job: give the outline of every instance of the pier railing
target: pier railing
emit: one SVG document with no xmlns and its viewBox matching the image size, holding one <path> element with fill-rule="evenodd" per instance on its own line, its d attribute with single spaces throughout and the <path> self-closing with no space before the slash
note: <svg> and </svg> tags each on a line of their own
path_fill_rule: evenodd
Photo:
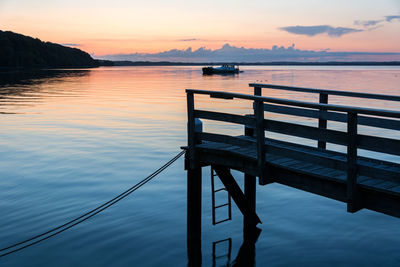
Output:
<svg viewBox="0 0 400 267">
<path fill-rule="evenodd" d="M 301 88 L 259 84 L 250 84 L 255 90 L 255 95 L 251 95 L 227 92 L 187 89 L 188 125 L 188 144 L 189 148 L 188 155 L 191 162 L 195 162 L 196 152 L 196 145 L 204 141 L 217 142 L 240 146 L 252 145 L 256 146 L 257 156 L 258 174 L 261 184 L 264 177 L 265 169 L 265 158 L 268 147 L 268 142 L 265 137 L 265 131 L 314 140 L 318 141 L 318 148 L 325 150 L 327 143 L 347 146 L 346 161 L 340 165 L 347 171 L 347 183 L 349 210 L 356 209 L 352 206 L 356 201 L 356 193 L 357 175 L 361 172 L 368 172 L 375 171 L 379 176 L 381 171 L 358 167 L 358 159 L 357 150 L 360 149 L 400 156 L 400 140 L 392 138 L 368 135 L 358 133 L 358 126 L 362 125 L 397 131 L 400 131 L 400 112 L 398 111 L 357 107 L 327 104 L 329 95 L 337 95 L 395 101 L 400 101 L 400 97 L 373 94 Z M 253 116 L 239 115 L 220 112 L 196 109 L 194 95 L 208 95 L 212 98 L 231 100 L 238 99 L 253 101 Z M 236 136 L 195 131 L 195 118 L 239 124 L 254 129 L 254 138 L 243 138 Z M 261 88 L 268 88 L 297 91 L 301 92 L 320 93 L 320 103 L 315 103 L 261 96 Z M 287 115 L 318 119 L 319 123 L 318 127 L 309 126 L 291 122 L 286 122 L 263 117 L 265 111 Z M 327 121 L 333 121 L 347 123 L 347 131 L 340 131 L 326 128 Z M 397 175 L 388 175 L 393 179 L 400 180 Z"/>
<path fill-rule="evenodd" d="M 338 96 L 369 99 L 377 100 L 396 101 L 400 102 L 400 96 L 376 94 L 370 93 L 353 92 L 336 90 L 317 89 L 309 88 L 288 86 L 256 83 L 250 83 L 249 86 L 254 88 L 254 95 L 262 96 L 262 89 L 271 89 L 305 93 L 319 94 L 319 104 L 328 104 L 329 96 Z M 312 118 L 318 118 L 318 128 L 326 129 L 328 120 L 340 122 L 346 122 L 346 115 L 330 112 L 322 109 L 318 112 L 308 112 L 307 117 Z M 390 125 L 390 121 L 387 125 L 384 120 L 372 120 L 368 117 L 359 116 L 358 119 L 360 124 L 376 127 L 380 127 L 390 129 L 399 129 L 397 125 Z M 265 106 L 265 111 L 276 113 L 280 113 L 288 115 L 298 115 L 299 110 L 287 108 L 277 108 L 273 106 Z M 318 148 L 326 148 L 326 142 L 318 139 Z"/>
</svg>

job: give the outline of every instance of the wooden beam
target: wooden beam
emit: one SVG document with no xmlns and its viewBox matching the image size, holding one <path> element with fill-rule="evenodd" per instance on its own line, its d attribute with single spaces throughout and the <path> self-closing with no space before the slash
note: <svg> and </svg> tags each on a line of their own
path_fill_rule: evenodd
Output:
<svg viewBox="0 0 400 267">
<path fill-rule="evenodd" d="M 189 167 L 190 168 L 192 169 L 195 168 L 195 147 L 196 143 L 195 134 L 195 126 L 194 105 L 194 94 L 189 92 L 188 94 L 187 92 L 187 112 L 188 120 L 187 124 L 188 152 L 187 150 Z"/>
<path fill-rule="evenodd" d="M 322 118 L 322 116 L 328 111 L 325 109 L 321 109 L 319 110 L 320 116 L 318 122 L 318 128 L 321 129 L 327 129 L 327 120 Z M 328 94 L 324 93 L 320 93 L 319 102 L 319 103 L 324 104 L 328 104 Z M 326 141 L 320 140 L 318 140 L 318 148 L 322 149 L 326 149 Z"/>
<path fill-rule="evenodd" d="M 234 145 L 240 146 L 255 145 L 255 140 L 246 139 L 227 135 L 211 133 L 204 132 L 202 133 L 198 133 L 197 136 L 197 140 L 202 141 L 208 141 L 224 143 Z"/>
<path fill-rule="evenodd" d="M 254 116 L 256 120 L 256 124 L 255 131 L 257 143 L 257 161 L 259 172 L 258 176 L 260 185 L 264 185 L 268 183 L 267 181 L 265 165 L 265 136 L 264 115 L 263 102 L 258 100 L 254 102 Z"/>
<path fill-rule="evenodd" d="M 254 118 L 239 115 L 226 113 L 209 111 L 203 110 L 195 110 L 194 113 L 196 118 L 200 118 L 212 120 L 228 122 L 238 124 L 242 124 L 252 126 L 254 126 L 255 122 Z"/>
<path fill-rule="evenodd" d="M 368 93 L 352 92 L 346 91 L 332 90 L 320 89 L 316 89 L 299 87 L 285 86 L 281 85 L 263 84 L 255 83 L 251 83 L 250 82 L 249 87 L 268 88 L 273 89 L 293 91 L 309 93 L 322 93 L 332 95 L 337 95 L 342 96 L 362 98 L 375 99 L 394 101 L 400 101 L 400 96 L 391 95 L 387 95 Z"/>
<path fill-rule="evenodd" d="M 255 226 L 256 225 L 261 222 L 258 216 L 255 212 L 251 207 L 242 191 L 231 174 L 229 169 L 223 166 L 217 165 L 213 165 L 213 167 L 221 181 L 222 182 L 243 215 L 248 218 L 249 223 Z"/>
<path fill-rule="evenodd" d="M 348 112 L 348 119 L 347 132 L 348 136 L 347 155 L 347 212 L 355 212 L 361 209 L 360 196 L 357 184 L 357 113 Z"/>
<path fill-rule="evenodd" d="M 201 263 L 202 254 L 201 249 L 201 233 L 202 195 L 202 174 L 201 167 L 193 169 L 188 167 L 187 174 L 187 250 L 189 262 L 189 266 L 199 266 L 196 264 Z"/>
<path fill-rule="evenodd" d="M 244 176 L 244 191 L 245 197 L 247 201 L 252 212 L 256 213 L 256 177 L 245 173 Z M 254 234 L 255 227 L 254 226 L 248 218 L 248 217 L 244 216 L 243 221 L 243 239 L 246 240 L 251 240 Z M 245 136 L 253 137 L 254 136 L 254 132 L 253 128 L 247 127 L 245 127 Z"/>
<path fill-rule="evenodd" d="M 251 211 L 252 212 L 256 213 L 256 177 L 251 175 L 245 174 L 244 177 L 244 193 L 248 204 Z M 249 221 L 249 217 L 245 216 L 244 217 L 243 223 L 244 231 L 244 239 L 248 238 L 247 237 L 246 235 L 249 231 L 248 230 L 255 226 L 254 225 L 250 219 Z"/>
</svg>

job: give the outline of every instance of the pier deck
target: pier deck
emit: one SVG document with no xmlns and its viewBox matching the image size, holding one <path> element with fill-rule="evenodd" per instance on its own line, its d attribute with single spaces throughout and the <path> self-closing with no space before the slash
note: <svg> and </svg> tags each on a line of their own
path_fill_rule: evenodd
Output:
<svg viewBox="0 0 400 267">
<path fill-rule="evenodd" d="M 267 183 L 275 182 L 347 203 L 347 186 L 346 155 L 341 153 L 298 145 L 280 141 L 265 139 L 266 148 L 264 167 L 267 171 Z M 357 186 L 360 192 L 360 206 L 372 210 L 394 216 L 400 217 L 400 165 L 393 163 L 362 157 L 358 157 L 358 169 Z M 197 146 L 199 161 L 201 166 L 220 165 L 255 176 L 258 174 L 257 159 L 257 153 L 255 143 L 255 138 L 250 138 L 245 135 L 237 138 L 249 142 L 254 142 L 254 144 L 240 145 L 235 145 L 218 142 L 205 141 Z"/>
</svg>

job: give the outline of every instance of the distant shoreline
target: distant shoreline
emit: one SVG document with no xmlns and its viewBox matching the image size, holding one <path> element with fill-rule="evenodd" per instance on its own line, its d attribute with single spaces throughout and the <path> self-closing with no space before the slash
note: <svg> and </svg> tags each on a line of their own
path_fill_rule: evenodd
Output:
<svg viewBox="0 0 400 267">
<path fill-rule="evenodd" d="M 400 66 L 400 61 L 389 61 L 383 62 L 365 61 L 343 62 L 338 61 L 322 62 L 257 62 L 252 62 L 248 63 L 240 62 L 202 62 L 198 63 L 192 62 L 180 62 L 160 61 L 156 62 L 150 61 L 119 61 L 97 60 L 100 66 L 213 66 L 225 64 L 231 64 L 243 66 Z"/>
</svg>

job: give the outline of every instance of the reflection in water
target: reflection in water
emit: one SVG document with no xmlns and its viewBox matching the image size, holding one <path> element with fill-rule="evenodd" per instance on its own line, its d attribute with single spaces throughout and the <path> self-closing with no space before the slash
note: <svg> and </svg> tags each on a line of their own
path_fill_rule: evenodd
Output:
<svg viewBox="0 0 400 267">
<path fill-rule="evenodd" d="M 247 266 L 252 267 L 255 265 L 255 245 L 260 235 L 262 230 L 256 227 L 254 228 L 246 229 L 243 231 L 249 231 L 243 235 L 245 236 L 242 246 L 241 246 L 237 256 L 232 265 L 234 267 L 243 267 Z"/>
<path fill-rule="evenodd" d="M 50 69 L 36 70 L 24 70 L 4 71 L 0 71 L 0 88 L 4 89 L 5 87 L 19 85 L 33 85 L 47 82 L 51 79 L 59 79 L 65 77 L 77 77 L 87 75 L 90 73 L 90 70 L 82 69 L 83 70 L 75 69 Z M 0 93 L 3 94 L 3 91 Z"/>
<path fill-rule="evenodd" d="M 49 82 L 49 80 L 59 79 L 66 77 L 78 77 L 88 75 L 90 72 L 90 70 L 80 69 L 59 69 L 37 70 L 33 69 L 31 70 L 24 70 L 4 71 L 0 71 L 0 87 L 2 90 L 0 94 L 4 94 L 3 89 L 8 89 L 7 87 L 11 86 L 20 85 L 32 85 Z"/>
<path fill-rule="evenodd" d="M 232 238 L 226 238 L 228 239 L 217 240 L 219 241 L 214 241 L 212 245 L 213 245 L 212 257 L 213 259 L 213 267 L 216 267 L 217 265 L 217 260 L 226 259 L 226 263 L 225 266 L 230 266 L 231 255 L 232 245 Z M 222 253 L 218 252 L 217 251 L 217 246 L 220 247 L 222 246 L 222 250 L 223 249 L 228 251 L 224 254 L 220 254 Z M 218 250 L 219 252 L 221 249 Z"/>
<path fill-rule="evenodd" d="M 24 70 L 6 71 L 0 72 L 0 104 L 0 108 L 4 109 L 1 106 L 11 106 L 18 107 L 31 106 L 35 103 L 41 102 L 44 97 L 49 93 L 53 94 L 62 93 L 57 85 L 65 80 L 66 78 L 75 79 L 90 75 L 90 70 L 63 69 L 49 70 L 33 70 Z M 0 111 L 0 114 L 21 114 L 21 112 Z M 51 92 L 50 93 L 48 85 L 54 84 L 55 86 L 51 88 Z"/>
<path fill-rule="evenodd" d="M 213 267 L 219 266 L 246 267 L 251 267 L 255 266 L 255 245 L 260 235 L 262 230 L 256 227 L 249 229 L 243 229 L 247 232 L 243 234 L 243 242 L 235 259 L 232 263 L 231 260 L 232 238 L 228 238 L 213 242 L 213 252 L 212 250 Z M 222 252 L 225 251 L 225 253 Z M 220 263 L 225 262 L 226 263 Z"/>
</svg>

